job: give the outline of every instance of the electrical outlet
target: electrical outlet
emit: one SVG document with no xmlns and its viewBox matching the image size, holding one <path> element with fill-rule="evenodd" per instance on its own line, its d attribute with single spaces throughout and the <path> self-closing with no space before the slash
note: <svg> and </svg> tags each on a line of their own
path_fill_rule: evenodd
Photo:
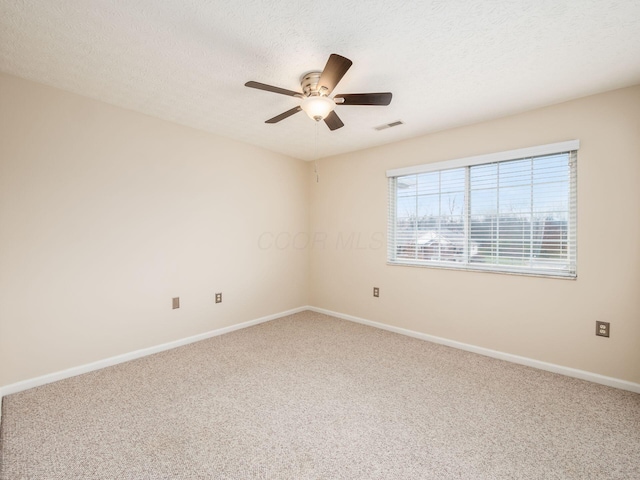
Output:
<svg viewBox="0 0 640 480">
<path fill-rule="evenodd" d="M 216 293 L 215 296 L 215 303 L 221 303 L 222 301 L 222 293 Z"/>
<path fill-rule="evenodd" d="M 609 337 L 610 335 L 610 322 L 596 321 L 596 335 L 598 336 Z"/>
<path fill-rule="evenodd" d="M 172 309 L 176 309 L 180 308 L 180 301 L 179 297 L 175 297 L 173 298 L 172 299 Z"/>
<path fill-rule="evenodd" d="M 379 297 L 379 289 L 378 287 L 374 287 L 373 290 L 373 296 L 375 297 Z"/>
</svg>

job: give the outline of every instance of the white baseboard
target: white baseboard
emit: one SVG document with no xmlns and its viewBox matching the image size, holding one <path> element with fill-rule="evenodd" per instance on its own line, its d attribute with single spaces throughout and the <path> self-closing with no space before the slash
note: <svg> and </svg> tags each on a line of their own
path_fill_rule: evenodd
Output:
<svg viewBox="0 0 640 480">
<path fill-rule="evenodd" d="M 307 310 L 320 313 L 404 335 L 519 364 L 630 391 L 640 394 L 640 384 L 598 374 L 493 350 L 422 333 L 320 308 L 311 306 L 304 306 L 211 331 L 178 340 L 116 356 L 90 363 L 0 387 L 0 422 L 2 417 L 2 397 L 11 394 L 128 361 L 241 329 Z"/>
<path fill-rule="evenodd" d="M 640 393 L 640 384 L 632 382 L 585 371 L 506 353 L 477 346 L 430 335 L 365 319 L 350 315 L 310 306 L 309 310 L 354 322 L 416 338 L 491 357 L 531 367 L 612 387 L 633 392 Z"/>
<path fill-rule="evenodd" d="M 301 312 L 310 309 L 304 306 L 237 324 L 155 346 L 134 351 L 75 367 L 0 387 L 0 420 L 1 418 L 1 404 L 3 396 L 15 393 L 64 379 L 125 362 L 213 337 L 273 320 L 279 318 Z"/>
</svg>

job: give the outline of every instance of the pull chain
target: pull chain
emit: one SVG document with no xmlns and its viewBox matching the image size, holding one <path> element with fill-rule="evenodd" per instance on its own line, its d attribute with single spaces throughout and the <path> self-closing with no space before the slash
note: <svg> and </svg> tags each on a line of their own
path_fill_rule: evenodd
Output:
<svg viewBox="0 0 640 480">
<path fill-rule="evenodd" d="M 319 183 L 319 176 L 317 160 L 318 158 L 318 129 L 319 121 L 316 121 L 315 130 L 315 144 L 314 165 L 314 173 L 316 177 L 316 183 Z"/>
</svg>

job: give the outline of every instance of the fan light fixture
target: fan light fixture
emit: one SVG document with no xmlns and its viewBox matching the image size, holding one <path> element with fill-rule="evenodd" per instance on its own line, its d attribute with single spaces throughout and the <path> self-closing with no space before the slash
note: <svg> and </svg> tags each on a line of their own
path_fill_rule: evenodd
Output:
<svg viewBox="0 0 640 480">
<path fill-rule="evenodd" d="M 304 98 L 300 106 L 305 113 L 312 119 L 316 121 L 324 120 L 335 108 L 336 104 L 333 100 L 326 96 L 315 95 Z"/>
</svg>

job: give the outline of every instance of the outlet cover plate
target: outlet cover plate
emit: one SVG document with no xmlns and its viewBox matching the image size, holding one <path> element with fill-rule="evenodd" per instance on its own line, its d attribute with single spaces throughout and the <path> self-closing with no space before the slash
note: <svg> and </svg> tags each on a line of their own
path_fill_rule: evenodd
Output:
<svg viewBox="0 0 640 480">
<path fill-rule="evenodd" d="M 215 303 L 221 303 L 222 301 L 222 293 L 216 293 L 215 296 Z"/>
<path fill-rule="evenodd" d="M 596 334 L 597 336 L 608 337 L 610 336 L 610 322 L 596 321 Z"/>
<path fill-rule="evenodd" d="M 180 308 L 180 301 L 179 297 L 175 297 L 173 298 L 172 299 L 172 309 L 176 309 Z"/>
<path fill-rule="evenodd" d="M 374 287 L 373 290 L 373 296 L 375 297 L 379 297 L 379 287 Z"/>
</svg>

